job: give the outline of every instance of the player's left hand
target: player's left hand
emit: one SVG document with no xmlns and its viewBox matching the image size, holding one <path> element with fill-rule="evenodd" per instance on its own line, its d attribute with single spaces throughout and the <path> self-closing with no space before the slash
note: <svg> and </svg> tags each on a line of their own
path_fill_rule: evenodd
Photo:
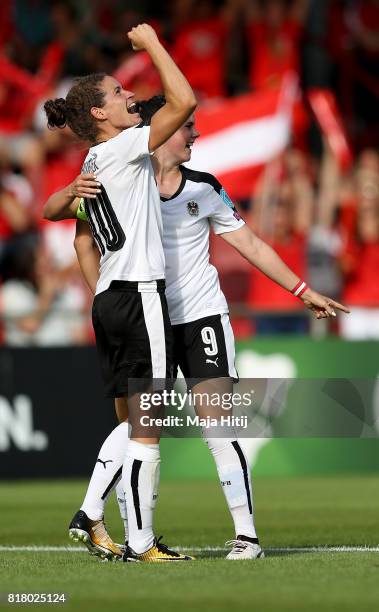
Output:
<svg viewBox="0 0 379 612">
<path fill-rule="evenodd" d="M 322 295 L 311 289 L 307 288 L 300 298 L 308 309 L 312 310 L 317 319 L 335 317 L 336 315 L 335 308 L 346 313 L 350 312 L 347 307 L 332 299 Z"/>
</svg>

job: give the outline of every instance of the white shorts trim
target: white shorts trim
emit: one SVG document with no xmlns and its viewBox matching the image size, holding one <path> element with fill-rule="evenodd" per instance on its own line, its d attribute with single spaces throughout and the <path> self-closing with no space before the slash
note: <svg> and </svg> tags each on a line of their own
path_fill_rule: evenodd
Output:
<svg viewBox="0 0 379 612">
<path fill-rule="evenodd" d="M 152 372 L 154 379 L 165 379 L 166 375 L 166 349 L 165 332 L 163 315 L 160 294 L 155 292 L 141 292 L 141 298 L 145 322 L 149 339 L 151 352 Z"/>
</svg>

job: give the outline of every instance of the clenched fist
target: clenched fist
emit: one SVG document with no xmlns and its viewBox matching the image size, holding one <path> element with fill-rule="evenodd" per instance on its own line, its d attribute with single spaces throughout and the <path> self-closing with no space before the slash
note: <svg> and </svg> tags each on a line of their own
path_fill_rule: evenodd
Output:
<svg viewBox="0 0 379 612">
<path fill-rule="evenodd" d="M 131 42 L 133 50 L 137 51 L 144 50 L 148 50 L 149 45 L 155 44 L 159 42 L 158 38 L 153 28 L 145 23 L 133 28 L 129 31 L 127 35 Z"/>
</svg>

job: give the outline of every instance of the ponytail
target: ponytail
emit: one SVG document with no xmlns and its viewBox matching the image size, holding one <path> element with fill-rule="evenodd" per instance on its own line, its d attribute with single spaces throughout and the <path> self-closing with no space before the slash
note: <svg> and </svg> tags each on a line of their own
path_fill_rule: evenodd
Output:
<svg viewBox="0 0 379 612">
<path fill-rule="evenodd" d="M 91 107 L 103 107 L 105 102 L 105 95 L 102 89 L 102 83 L 106 75 L 103 73 L 98 73 L 76 78 L 65 99 L 59 98 L 47 100 L 44 105 L 44 109 L 46 114 L 49 128 L 64 128 L 66 125 L 81 139 L 92 143 L 96 142 L 98 131 L 98 123 L 91 114 Z"/>
<path fill-rule="evenodd" d="M 65 128 L 67 121 L 67 115 L 66 100 L 62 98 L 58 98 L 52 99 L 46 101 L 44 105 L 44 109 L 46 113 L 49 128 Z"/>
</svg>

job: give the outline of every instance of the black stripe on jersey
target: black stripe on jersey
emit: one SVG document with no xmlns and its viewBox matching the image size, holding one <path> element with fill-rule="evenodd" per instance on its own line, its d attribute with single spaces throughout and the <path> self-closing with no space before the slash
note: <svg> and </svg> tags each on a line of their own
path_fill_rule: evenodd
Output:
<svg viewBox="0 0 379 612">
<path fill-rule="evenodd" d="M 98 235 L 96 227 L 91 215 L 90 210 L 87 199 L 84 199 L 85 206 L 85 210 L 87 217 L 93 236 L 97 243 L 102 256 L 105 254 L 105 249 L 101 240 L 100 236 Z"/>
<path fill-rule="evenodd" d="M 248 501 L 248 505 L 250 514 L 252 514 L 252 505 L 250 488 L 249 483 L 248 472 L 248 468 L 246 460 L 243 452 L 238 442 L 239 441 L 233 441 L 232 444 L 238 455 L 240 461 L 244 476 L 245 487 Z"/>
<path fill-rule="evenodd" d="M 160 196 L 160 201 L 165 202 L 169 201 L 179 196 L 184 189 L 187 180 L 197 183 L 202 183 L 209 184 L 219 196 L 223 203 L 232 210 L 236 219 L 240 220 L 241 218 L 235 206 L 223 188 L 221 184 L 215 176 L 209 173 L 200 171 L 193 170 L 181 165 L 180 170 L 182 175 L 182 179 L 178 189 L 171 197 L 167 198 Z"/>
<path fill-rule="evenodd" d="M 179 196 L 183 190 L 185 186 L 187 180 L 198 183 L 209 183 L 220 196 L 222 186 L 214 176 L 209 173 L 197 171 L 192 170 L 186 167 L 181 165 L 180 169 L 182 176 L 181 182 L 177 190 L 171 197 L 167 198 L 160 196 L 161 201 L 165 202 L 173 199 Z"/>
<path fill-rule="evenodd" d="M 98 211 L 103 214 L 106 224 L 103 223 L 105 234 L 104 234 L 99 221 L 99 225 L 101 232 L 104 236 L 106 242 L 106 246 L 109 251 L 116 251 L 122 248 L 126 239 L 125 234 L 118 220 L 107 193 L 103 185 L 101 185 L 101 192 L 97 196 L 95 201 L 98 207 Z M 95 208 L 95 215 L 96 213 L 96 206 Z"/>
<path fill-rule="evenodd" d="M 133 502 L 136 516 L 136 520 L 138 529 L 142 529 L 142 521 L 140 507 L 139 495 L 138 486 L 139 474 L 142 463 L 142 461 L 134 459 L 131 474 L 131 485 L 133 497 Z"/>
<path fill-rule="evenodd" d="M 102 501 L 103 500 L 107 497 L 108 493 L 112 490 L 113 486 L 116 484 L 120 477 L 122 472 L 122 467 L 120 467 L 116 472 L 114 475 L 114 476 L 105 490 L 101 497 Z"/>
<path fill-rule="evenodd" d="M 199 183 L 207 183 L 212 186 L 223 202 L 233 210 L 237 219 L 240 219 L 240 216 L 234 204 L 227 194 L 223 188 L 221 184 L 216 177 L 209 173 L 198 171 L 193 170 L 183 166 L 180 166 L 183 176 L 188 180 Z M 176 197 L 177 193 L 176 195 L 172 197 Z"/>
<path fill-rule="evenodd" d="M 125 234 L 118 220 L 109 198 L 103 185 L 102 184 L 100 193 L 90 203 L 88 199 L 84 198 L 85 206 L 85 211 L 94 237 L 103 256 L 105 253 L 105 249 L 112 252 L 120 250 L 124 244 L 126 239 Z M 103 244 L 102 235 L 105 245 Z M 95 222 L 97 223 L 97 228 Z"/>
<path fill-rule="evenodd" d="M 222 189 L 222 186 L 216 177 L 209 173 L 205 172 L 198 171 L 190 169 L 184 166 L 180 166 L 181 171 L 183 175 L 188 180 L 199 183 L 207 183 L 211 185 L 219 195 Z"/>
</svg>

